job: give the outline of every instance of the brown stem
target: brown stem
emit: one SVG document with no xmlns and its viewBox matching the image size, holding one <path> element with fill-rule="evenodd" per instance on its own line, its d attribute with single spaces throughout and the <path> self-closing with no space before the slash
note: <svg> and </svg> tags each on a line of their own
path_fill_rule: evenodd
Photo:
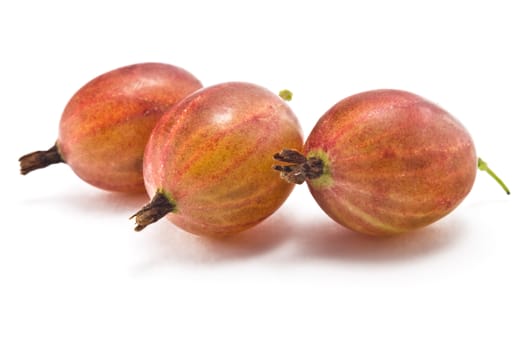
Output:
<svg viewBox="0 0 525 350">
<path fill-rule="evenodd" d="M 292 164 L 290 165 L 274 165 L 274 169 L 280 172 L 282 178 L 291 183 L 297 184 L 301 184 L 307 179 L 312 180 L 320 177 L 323 173 L 324 164 L 322 159 L 315 157 L 306 157 L 298 151 L 288 149 L 284 149 L 279 153 L 274 154 L 273 158 L 276 160 Z"/>
<path fill-rule="evenodd" d="M 136 224 L 134 231 L 140 231 L 150 224 L 154 223 L 169 213 L 174 211 L 176 207 L 168 198 L 167 196 L 160 191 L 157 191 L 155 195 L 147 205 L 146 205 L 136 213 L 129 218 L 130 219 L 135 218 Z"/>
<path fill-rule="evenodd" d="M 46 151 L 38 151 L 27 154 L 19 158 L 21 175 L 25 175 L 31 171 L 46 167 L 52 164 L 64 162 L 63 158 L 60 156 L 56 142 L 51 148 Z"/>
</svg>

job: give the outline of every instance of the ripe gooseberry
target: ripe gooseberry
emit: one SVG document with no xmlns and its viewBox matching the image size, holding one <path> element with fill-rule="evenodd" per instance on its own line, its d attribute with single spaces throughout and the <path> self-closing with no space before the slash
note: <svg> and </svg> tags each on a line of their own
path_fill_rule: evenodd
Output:
<svg viewBox="0 0 525 350">
<path fill-rule="evenodd" d="M 144 191 L 142 171 L 142 160 L 145 145 L 154 126 L 162 114 L 170 107 L 192 92 L 203 86 L 193 75 L 179 67 L 160 63 L 142 63 L 119 68 L 101 75 L 90 81 L 74 94 L 64 109 L 60 122 L 58 140 L 49 150 L 31 153 L 19 158 L 22 175 L 55 163 L 67 163 L 79 177 L 88 183 L 105 190 L 128 192 Z"/>
<path fill-rule="evenodd" d="M 475 179 L 477 166 L 495 176 L 481 159 L 477 158 L 472 138 L 459 121 L 437 105 L 414 94 L 398 90 L 374 90 L 347 97 L 336 104 L 323 115 L 313 129 L 304 146 L 304 154 L 287 148 L 273 157 L 277 160 L 286 162 L 290 165 L 278 165 L 274 167 L 287 181 L 298 184 L 306 181 L 313 196 L 323 210 L 335 221 L 354 231 L 372 235 L 390 235 L 410 231 L 430 224 L 451 212 L 469 194 Z M 494 177 L 503 185 L 506 192 L 510 193 L 498 177 Z"/>
<path fill-rule="evenodd" d="M 210 236 L 221 236 L 239 232 L 254 226 L 278 209 L 291 192 L 293 185 L 283 181 L 272 170 L 272 154 L 276 148 L 290 148 L 301 149 L 303 143 L 301 130 L 296 116 L 282 99 L 265 88 L 250 83 L 230 82 L 207 87 L 192 94 L 175 106 L 161 118 L 151 135 L 145 151 L 144 162 L 144 175 L 147 191 L 152 201 L 130 218 L 135 218 L 137 231 L 165 216 L 177 226 L 191 233 Z"/>
</svg>

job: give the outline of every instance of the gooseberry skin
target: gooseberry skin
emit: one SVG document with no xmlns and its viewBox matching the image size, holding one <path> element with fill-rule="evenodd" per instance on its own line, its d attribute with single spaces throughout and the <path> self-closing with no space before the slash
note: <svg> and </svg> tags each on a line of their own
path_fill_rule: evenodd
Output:
<svg viewBox="0 0 525 350">
<path fill-rule="evenodd" d="M 397 90 L 375 90 L 362 93 L 343 99 L 324 114 L 313 129 L 306 142 L 304 149 L 307 158 L 316 157 L 323 160 L 323 174 L 317 179 L 307 180 L 310 191 L 319 205 L 333 220 L 354 231 L 379 236 L 396 234 L 414 230 L 430 224 L 450 213 L 465 198 L 472 188 L 477 170 L 477 159 L 473 141 L 466 129 L 450 114 L 435 104 L 409 92 Z"/>
<path fill-rule="evenodd" d="M 56 159 L 69 165 L 74 172 L 87 183 L 105 190 L 123 192 L 141 192 L 145 190 L 143 181 L 142 168 L 143 153 L 151 131 L 161 116 L 173 105 L 202 86 L 199 80 L 182 68 L 167 64 L 147 62 L 121 67 L 101 75 L 88 82 L 75 93 L 65 107 L 59 125 L 59 134 L 54 149 Z M 34 168 L 22 169 L 22 174 L 50 164 L 44 160 L 43 164 Z"/>
<path fill-rule="evenodd" d="M 228 82 L 204 88 L 192 94 L 175 106 L 161 118 L 151 135 L 145 151 L 144 164 L 144 175 L 147 192 L 152 197 L 159 192 L 166 196 L 173 205 L 173 210 L 166 217 L 175 224 L 189 233 L 210 236 L 222 236 L 243 231 L 257 224 L 278 209 L 293 189 L 293 184 L 282 181 L 272 168 L 272 155 L 276 148 L 287 147 L 301 150 L 303 141 L 301 128 L 295 115 L 282 99 L 265 88 L 250 83 Z"/>
</svg>

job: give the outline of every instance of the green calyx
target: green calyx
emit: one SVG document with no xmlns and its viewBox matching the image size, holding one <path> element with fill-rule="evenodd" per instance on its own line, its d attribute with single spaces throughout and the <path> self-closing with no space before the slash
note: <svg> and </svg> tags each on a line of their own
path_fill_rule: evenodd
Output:
<svg viewBox="0 0 525 350">
<path fill-rule="evenodd" d="M 322 171 L 320 176 L 315 178 L 309 179 L 312 186 L 318 187 L 322 187 L 331 186 L 333 183 L 333 179 L 331 171 L 331 163 L 328 156 L 326 152 L 319 150 L 310 151 L 307 155 L 307 159 L 319 159 L 322 163 Z"/>
</svg>

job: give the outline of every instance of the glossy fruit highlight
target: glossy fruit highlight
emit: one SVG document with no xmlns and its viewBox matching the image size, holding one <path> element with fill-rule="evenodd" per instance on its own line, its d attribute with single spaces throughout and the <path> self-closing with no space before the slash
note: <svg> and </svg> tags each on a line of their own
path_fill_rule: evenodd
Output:
<svg viewBox="0 0 525 350">
<path fill-rule="evenodd" d="M 160 63 L 142 63 L 119 68 L 101 75 L 84 85 L 71 99 L 66 106 L 60 121 L 58 138 L 54 146 L 47 151 L 39 151 L 31 153 L 20 158 L 21 173 L 25 174 L 48 165 L 62 162 L 67 163 L 78 176 L 88 183 L 105 190 L 127 192 L 135 192 L 144 191 L 142 171 L 142 162 L 144 149 L 152 129 L 162 114 L 170 107 L 189 94 L 202 87 L 201 83 L 190 73 L 178 67 Z"/>
<path fill-rule="evenodd" d="M 250 83 L 233 82 L 220 84 L 199 90 L 183 100 L 162 117 L 152 133 L 146 148 L 144 160 L 144 174 L 147 191 L 152 198 L 151 202 L 134 215 L 137 231 L 167 215 L 168 219 L 181 228 L 196 235 L 221 236 L 242 231 L 255 225 L 273 213 L 285 200 L 293 188 L 292 184 L 282 181 L 272 169 L 272 156 L 275 149 L 287 148 L 302 149 L 302 133 L 297 119 L 286 103 L 278 96 L 264 88 Z"/>
<path fill-rule="evenodd" d="M 461 123 L 440 107 L 412 93 L 396 90 L 376 90 L 362 93 L 343 99 L 324 114 L 313 129 L 305 144 L 304 154 L 291 150 L 284 150 L 273 157 L 278 160 L 291 163 L 285 166 L 280 165 L 274 166 L 288 182 L 297 183 L 306 181 L 313 196 L 324 211 L 337 222 L 354 231 L 372 235 L 391 235 L 414 230 L 432 223 L 446 215 L 459 205 L 472 188 L 475 179 L 478 162 L 472 138 Z"/>
</svg>

